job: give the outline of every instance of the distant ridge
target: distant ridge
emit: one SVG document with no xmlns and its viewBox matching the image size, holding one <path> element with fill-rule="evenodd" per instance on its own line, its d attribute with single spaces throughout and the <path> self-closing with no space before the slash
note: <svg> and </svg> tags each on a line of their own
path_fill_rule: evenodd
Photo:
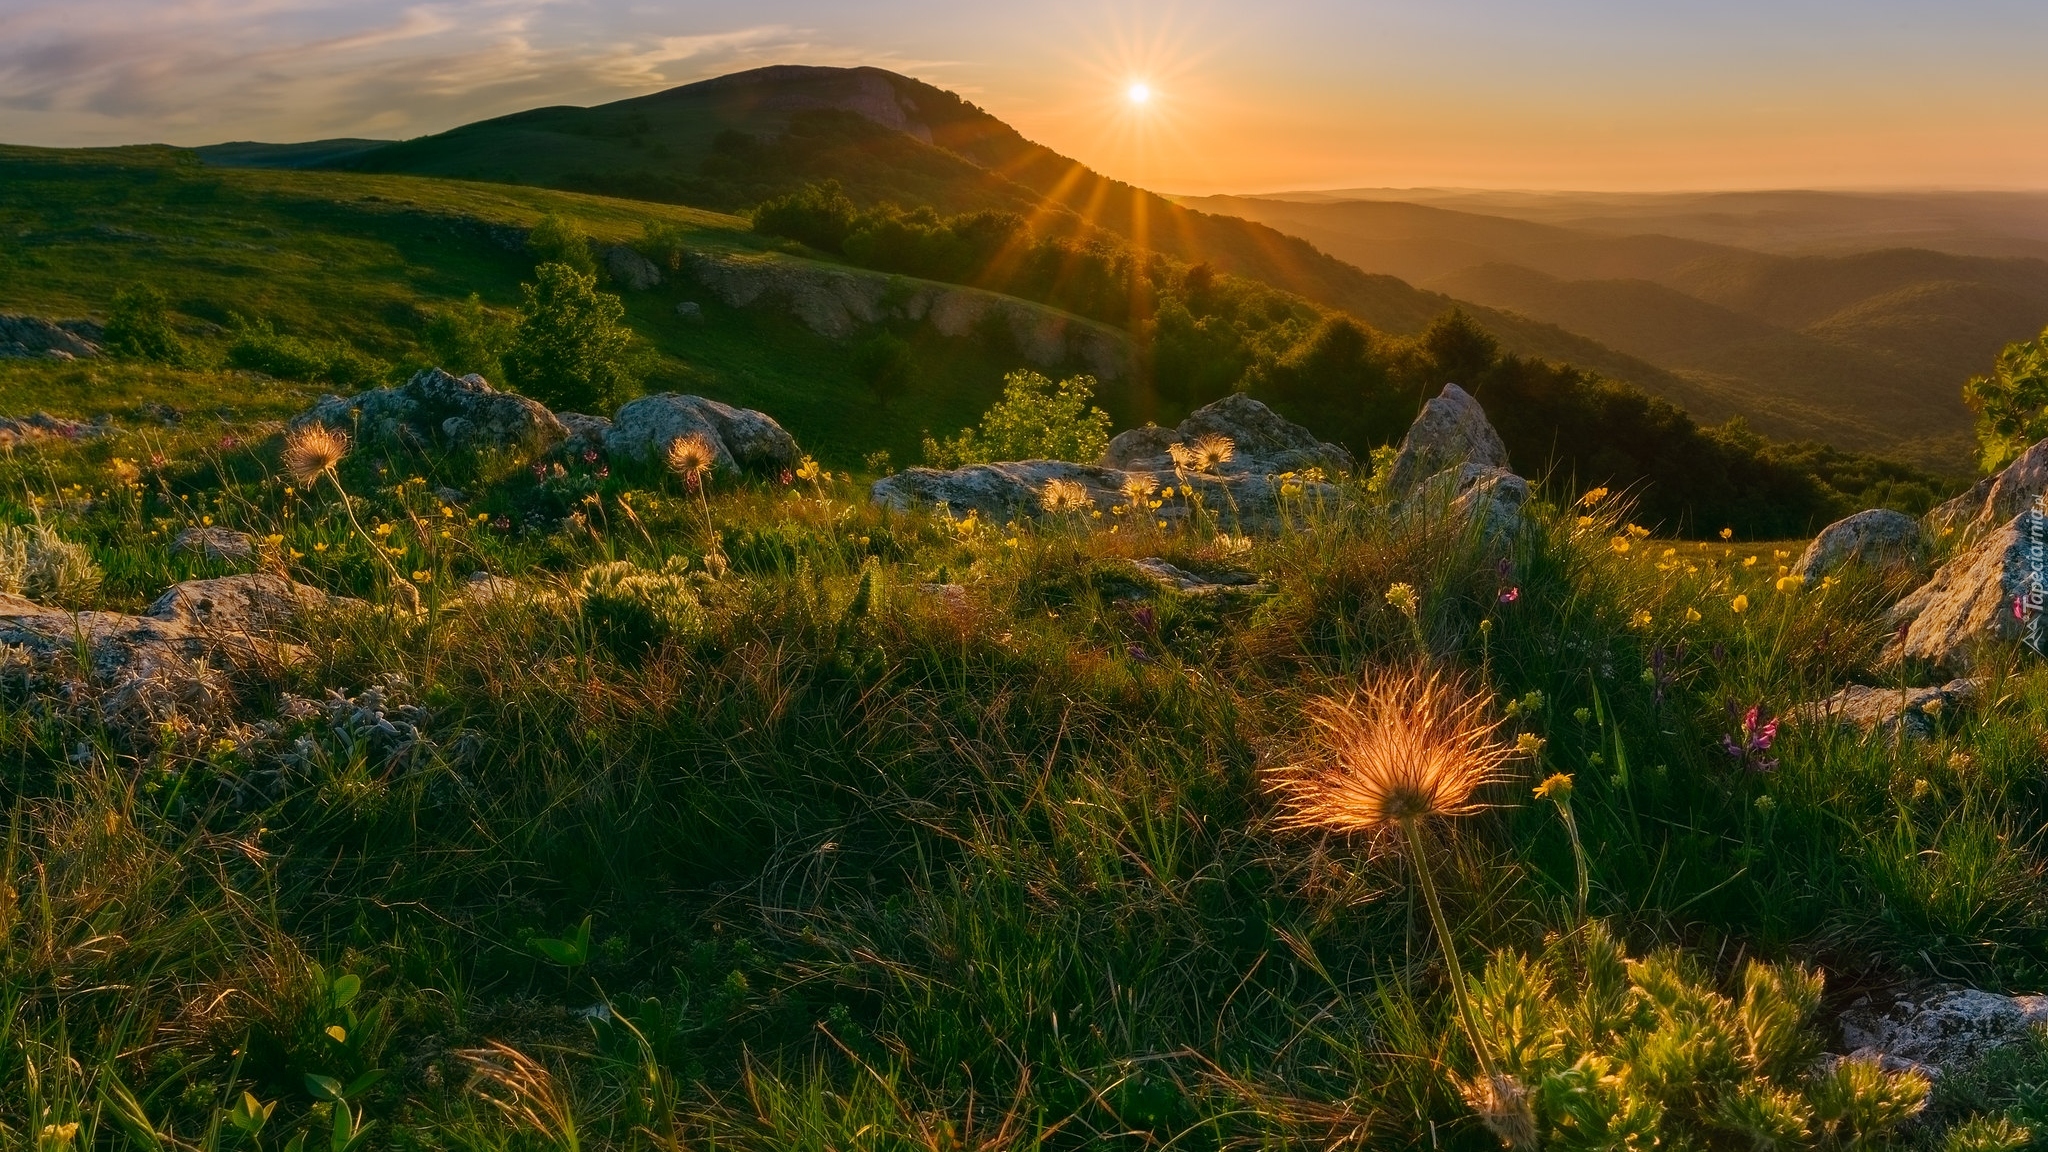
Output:
<svg viewBox="0 0 2048 1152">
<path fill-rule="evenodd" d="M 199 147 L 192 149 L 208 164 L 227 167 L 296 169 L 324 167 L 387 146 L 394 141 L 351 138 L 334 139 L 285 144 L 241 141 Z"/>
</svg>

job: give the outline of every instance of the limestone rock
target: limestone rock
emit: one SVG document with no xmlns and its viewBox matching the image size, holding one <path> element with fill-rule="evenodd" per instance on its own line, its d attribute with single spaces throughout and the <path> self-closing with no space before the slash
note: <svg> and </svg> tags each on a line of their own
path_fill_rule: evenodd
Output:
<svg viewBox="0 0 2048 1152">
<path fill-rule="evenodd" d="M 756 411 L 733 407 L 700 397 L 665 393 L 639 398 L 619 408 L 605 437 L 606 451 L 615 457 L 659 460 L 673 441 L 697 432 L 706 436 L 715 447 L 715 470 L 729 473 L 743 469 L 772 472 L 797 466 L 802 455 L 794 439 L 773 418 Z"/>
<path fill-rule="evenodd" d="M 563 446 L 566 450 L 573 453 L 604 450 L 608 436 L 613 428 L 613 421 L 602 417 L 570 412 L 556 413 L 558 419 L 569 432 Z"/>
<path fill-rule="evenodd" d="M 1440 396 L 1428 401 L 1411 426 L 1392 466 L 1386 491 L 1396 496 L 1403 495 L 1426 479 L 1466 463 L 1501 469 L 1508 467 L 1507 450 L 1477 401 L 1455 384 L 1446 384 Z"/>
<path fill-rule="evenodd" d="M 1510 542 L 1520 535 L 1527 523 L 1524 510 L 1530 498 L 1530 488 L 1525 479 L 1503 468 L 1470 463 L 1458 467 L 1453 486 L 1455 493 L 1450 505 L 1452 514 L 1473 524 L 1484 539 L 1495 544 Z"/>
<path fill-rule="evenodd" d="M 194 526 L 185 529 L 172 541 L 175 550 L 203 553 L 207 559 L 222 561 L 238 561 L 250 559 L 255 553 L 255 540 L 249 534 L 227 528 Z"/>
<path fill-rule="evenodd" d="M 54 321 L 35 316 L 0 314 L 0 359 L 54 358 L 59 360 L 99 357 L 103 332 L 98 325 L 82 320 Z"/>
<path fill-rule="evenodd" d="M 1981 480 L 1967 492 L 1939 506 L 1928 514 L 1928 524 L 1936 535 L 1955 534 L 1966 547 L 2033 506 L 2048 488 L 2048 439 L 2032 446 L 1996 475 Z"/>
<path fill-rule="evenodd" d="M 1938 1077 L 1946 1070 L 1966 1066 L 1995 1048 L 2025 1039 L 2031 1027 L 2048 1023 L 2048 996 L 2032 995 L 2011 996 L 1975 989 L 1943 989 L 1906 995 L 1886 1005 L 1867 997 L 1846 1009 L 1841 1019 L 1842 1042 L 1852 1058 L 1873 1059 L 1889 1069 L 1912 1068 Z"/>
<path fill-rule="evenodd" d="M 1299 472 L 1315 466 L 1332 475 L 1350 471 L 1355 464 L 1349 452 L 1341 446 L 1320 441 L 1309 430 L 1280 416 L 1261 402 L 1242 392 L 1232 394 L 1194 411 L 1173 431 L 1153 426 L 1128 430 L 1111 441 L 1100 462 L 1103 466 L 1128 471 L 1159 473 L 1172 472 L 1171 445 L 1190 443 L 1206 435 L 1221 435 L 1233 441 L 1234 457 L 1220 472 L 1227 475 Z"/>
<path fill-rule="evenodd" d="M 1974 647 L 1988 641 L 2008 641 L 2022 638 L 2026 625 L 2039 626 L 2044 619 L 2038 610 L 2024 618 L 2020 610 L 2033 584 L 2032 544 L 2044 527 L 2036 513 L 2024 512 L 1976 542 L 1941 567 L 1928 582 L 1902 599 L 1892 610 L 1892 624 L 1901 630 L 1884 653 L 1888 660 L 1915 659 L 1957 672 L 1968 669 Z"/>
<path fill-rule="evenodd" d="M 1212 576 L 1204 576 L 1188 571 L 1159 558 L 1149 557 L 1132 561 L 1133 566 L 1142 574 L 1163 586 L 1189 596 L 1207 597 L 1246 593 L 1265 589 L 1257 577 L 1251 573 L 1228 572 Z"/>
<path fill-rule="evenodd" d="M 521 586 L 515 581 L 486 572 L 480 571 L 471 574 L 464 582 L 461 589 L 462 600 L 473 605 L 491 604 L 509 599 L 518 594 Z"/>
<path fill-rule="evenodd" d="M 628 245 L 614 245 L 605 252 L 604 260 L 606 271 L 615 283 L 635 291 L 647 291 L 659 286 L 663 280 L 660 269 Z"/>
<path fill-rule="evenodd" d="M 871 501 L 898 510 L 944 508 L 957 517 L 973 512 L 985 520 L 999 523 L 1016 516 L 1034 516 L 1042 513 L 1040 501 L 1046 485 L 1057 479 L 1079 483 L 1097 508 L 1105 510 L 1121 500 L 1119 493 L 1126 474 L 1112 469 L 1057 461 L 1036 460 L 972 465 L 950 470 L 913 467 L 877 481 L 871 489 Z"/>
<path fill-rule="evenodd" d="M 518 451 L 531 456 L 549 452 L 566 440 L 569 431 L 545 406 L 529 398 L 495 389 L 480 375 L 456 377 L 436 367 L 420 371 L 402 386 L 369 390 L 352 397 L 326 396 L 290 422 L 291 429 L 315 423 L 372 439 L 395 439 L 413 445 L 442 444 L 454 447 Z"/>
<path fill-rule="evenodd" d="M 1933 735 L 1935 717 L 1943 711 L 1967 705 L 1977 697 L 1984 683 L 1978 678 L 1958 678 L 1938 687 L 1900 689 L 1850 685 L 1822 700 L 1797 705 L 1786 712 L 1786 719 L 1809 723 L 1838 722 L 1887 736 L 1897 731 L 1903 722 L 1905 736 L 1921 740 Z"/>
<path fill-rule="evenodd" d="M 1854 562 L 1874 567 L 1916 567 L 1925 560 L 1928 549 L 1926 535 L 1918 519 L 1890 509 L 1871 509 L 1852 515 L 1827 526 L 1811 542 L 1791 571 L 1810 582 L 1845 564 Z"/>
</svg>

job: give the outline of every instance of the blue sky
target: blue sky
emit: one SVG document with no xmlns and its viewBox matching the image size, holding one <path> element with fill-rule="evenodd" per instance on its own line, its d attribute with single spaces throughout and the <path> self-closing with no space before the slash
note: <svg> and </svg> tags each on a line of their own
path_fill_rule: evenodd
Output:
<svg viewBox="0 0 2048 1152">
<path fill-rule="evenodd" d="M 415 135 L 538 104 L 603 102 L 764 63 L 878 64 L 957 90 L 1036 138 L 1118 175 L 1171 191 L 1434 185 L 1632 189 L 1815 186 L 2048 187 L 2048 3 L 1802 0 L 1683 3 L 1323 0 L 971 3 L 926 0 L 694 2 L 600 0 L 0 0 L 0 141 L 57 145 Z M 1150 80 L 1157 98 L 1141 109 L 1121 99 L 1130 79 Z"/>
</svg>

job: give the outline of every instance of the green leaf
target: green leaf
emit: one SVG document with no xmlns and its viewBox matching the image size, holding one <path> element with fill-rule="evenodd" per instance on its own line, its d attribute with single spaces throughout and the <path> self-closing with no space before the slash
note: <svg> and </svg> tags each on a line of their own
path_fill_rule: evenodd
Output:
<svg viewBox="0 0 2048 1152">
<path fill-rule="evenodd" d="M 330 1000 L 336 1008 L 345 1007 L 359 995 L 362 985 L 361 979 L 353 974 L 343 974 L 335 979 L 330 989 Z"/>
<path fill-rule="evenodd" d="M 340 1081 L 332 1077 L 308 1073 L 303 1078 L 307 1091 L 317 1099 L 338 1104 L 346 1099 L 346 1092 Z"/>
<path fill-rule="evenodd" d="M 384 1078 L 387 1070 L 381 1069 L 372 1069 L 362 1074 L 348 1084 L 344 1091 L 344 1095 L 349 1098 L 354 1098 Z"/>
</svg>

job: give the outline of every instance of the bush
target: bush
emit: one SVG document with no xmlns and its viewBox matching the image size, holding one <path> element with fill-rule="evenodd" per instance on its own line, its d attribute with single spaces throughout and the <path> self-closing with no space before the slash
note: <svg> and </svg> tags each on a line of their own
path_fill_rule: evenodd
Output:
<svg viewBox="0 0 2048 1152">
<path fill-rule="evenodd" d="M 622 660 L 635 660 L 673 636 L 693 631 L 700 618 L 697 600 L 686 576 L 687 557 L 672 557 L 658 570 L 643 569 L 626 560 L 595 565 L 584 572 L 578 584 L 582 616 L 598 643 Z"/>
<path fill-rule="evenodd" d="M 753 231 L 763 235 L 792 239 L 825 251 L 839 252 L 852 231 L 857 210 L 837 181 L 829 180 L 821 184 L 807 185 L 798 191 L 765 201 L 754 210 L 752 221 Z"/>
<path fill-rule="evenodd" d="M 227 358 L 229 366 L 263 373 L 278 379 L 296 381 L 324 381 L 340 386 L 359 390 L 380 381 L 389 366 L 341 342 L 316 343 L 278 332 L 268 321 L 244 321 L 234 343 L 230 346 Z"/>
<path fill-rule="evenodd" d="M 2048 329 L 2037 340 L 2011 343 L 2004 348 L 1991 374 L 1970 379 L 1963 387 L 1964 400 L 1978 415 L 1976 432 L 1980 447 L 1980 463 L 1986 473 L 1998 471 L 2032 444 L 2048 436 Z"/>
<path fill-rule="evenodd" d="M 635 372 L 629 353 L 632 332 L 621 324 L 625 307 L 618 296 L 597 290 L 595 275 L 562 263 L 546 263 L 536 268 L 536 284 L 521 285 L 525 298 L 513 342 L 502 358 L 508 379 L 522 391 L 555 408 L 597 413 L 609 412 L 629 388 Z"/>
<path fill-rule="evenodd" d="M 890 333 L 882 332 L 862 343 L 853 354 L 852 365 L 856 373 L 878 401 L 885 406 L 907 388 L 911 380 L 913 358 L 910 347 L 906 342 Z"/>
<path fill-rule="evenodd" d="M 164 294 L 153 286 L 138 284 L 124 289 L 114 297 L 105 331 L 104 347 L 115 355 L 170 364 L 184 364 L 191 360 L 191 352 L 170 326 L 168 301 Z"/>
<path fill-rule="evenodd" d="M 0 526 L 0 591 L 25 596 L 37 602 L 81 609 L 90 603 L 102 583 L 102 572 L 86 548 L 63 540 L 47 526 Z"/>
<path fill-rule="evenodd" d="M 539 265 L 564 264 L 584 274 L 595 274 L 596 266 L 588 238 L 579 225 L 550 211 L 542 217 L 528 235 L 525 245 Z"/>
<path fill-rule="evenodd" d="M 426 323 L 424 336 L 438 366 L 460 375 L 476 372 L 494 380 L 502 377 L 502 356 L 512 345 L 516 331 L 515 320 L 483 305 L 478 295 L 473 293 L 463 304 L 434 311 Z"/>
<path fill-rule="evenodd" d="M 1045 459 L 1093 463 L 1107 447 L 1110 418 L 1102 409 L 1090 406 L 1096 382 L 1092 376 L 1075 376 L 1056 383 L 1036 371 L 1018 370 L 1006 375 L 1004 398 L 985 412 L 977 429 L 964 429 L 954 439 L 940 442 L 926 435 L 923 446 L 926 463 L 936 468 L 1006 460 Z"/>
</svg>

